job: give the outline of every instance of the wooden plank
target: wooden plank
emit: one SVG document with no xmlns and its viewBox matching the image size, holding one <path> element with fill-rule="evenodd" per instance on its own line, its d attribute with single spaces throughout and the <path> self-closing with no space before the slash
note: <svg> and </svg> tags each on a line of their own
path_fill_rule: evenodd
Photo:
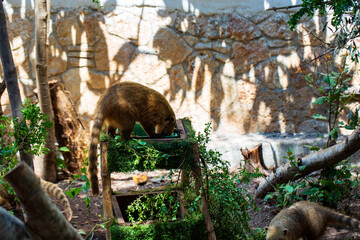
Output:
<svg viewBox="0 0 360 240">
<path fill-rule="evenodd" d="M 117 197 L 113 195 L 112 197 L 113 207 L 113 211 L 114 209 L 115 216 L 117 219 L 117 223 L 120 225 L 124 225 L 125 223 L 125 221 L 121 212 L 121 210 L 119 206 L 118 202 L 116 198 Z"/>
</svg>

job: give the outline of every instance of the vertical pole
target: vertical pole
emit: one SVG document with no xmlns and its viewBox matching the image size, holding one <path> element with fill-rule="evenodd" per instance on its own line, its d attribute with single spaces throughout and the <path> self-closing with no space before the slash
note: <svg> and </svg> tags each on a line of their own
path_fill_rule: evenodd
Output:
<svg viewBox="0 0 360 240">
<path fill-rule="evenodd" d="M 107 157 L 108 142 L 101 142 L 100 144 L 100 148 L 101 170 L 102 189 L 103 195 L 103 201 L 104 217 L 106 218 L 108 222 L 106 225 L 106 238 L 107 240 L 111 240 L 111 237 L 110 226 L 112 222 L 111 219 L 115 218 L 114 217 L 112 205 L 111 181 L 111 179 L 110 174 L 108 170 Z"/>
</svg>

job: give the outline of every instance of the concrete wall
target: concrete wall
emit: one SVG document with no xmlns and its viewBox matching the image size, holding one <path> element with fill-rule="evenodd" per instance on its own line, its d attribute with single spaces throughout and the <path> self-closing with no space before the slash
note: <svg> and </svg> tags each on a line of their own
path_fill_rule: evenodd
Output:
<svg viewBox="0 0 360 240">
<path fill-rule="evenodd" d="M 149 86 L 164 94 L 170 102 L 178 117 L 190 117 L 196 130 L 201 131 L 206 122 L 213 121 L 214 135 L 217 143 L 236 149 L 249 145 L 250 141 L 242 139 L 243 134 L 292 134 L 326 132 L 326 122 L 312 120 L 311 116 L 325 110 L 311 104 L 317 95 L 306 84 L 302 75 L 297 72 L 300 68 L 307 72 L 324 70 L 324 58 L 320 58 L 310 64 L 307 62 L 323 53 L 323 47 L 318 37 L 327 38 L 326 33 L 320 32 L 327 19 L 316 18 L 309 20 L 304 19 L 295 31 L 290 31 L 287 24 L 291 13 L 282 11 L 264 11 L 269 7 L 275 7 L 299 4 L 299 1 L 272 1 L 264 0 L 242 1 L 190 0 L 186 1 L 164 0 L 100 1 L 104 8 L 99 9 L 89 0 L 67 1 L 52 1 L 51 24 L 51 32 L 49 36 L 49 59 L 48 73 L 50 79 L 59 79 L 65 84 L 86 123 L 90 123 L 93 117 L 97 100 L 103 91 L 113 82 L 126 80 L 139 82 Z M 8 26 L 13 53 L 19 76 L 24 88 L 24 95 L 34 98 L 33 92 L 35 75 L 34 60 L 34 10 L 33 1 L 23 0 L 3 1 L 9 17 Z M 240 159 L 235 149 L 231 154 L 235 162 Z"/>
</svg>

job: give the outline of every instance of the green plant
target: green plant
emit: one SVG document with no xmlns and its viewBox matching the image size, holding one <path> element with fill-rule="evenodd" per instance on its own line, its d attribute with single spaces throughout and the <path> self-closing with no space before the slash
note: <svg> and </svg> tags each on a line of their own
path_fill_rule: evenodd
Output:
<svg viewBox="0 0 360 240">
<path fill-rule="evenodd" d="M 330 55 L 326 55 L 326 61 L 327 73 L 321 73 L 319 78 L 314 77 L 312 73 L 304 74 L 305 79 L 309 86 L 317 90 L 321 95 L 312 104 L 322 105 L 323 104 L 327 106 L 327 115 L 316 114 L 312 117 L 315 119 L 327 120 L 328 124 L 328 129 L 329 135 L 327 143 L 327 148 L 332 140 L 333 141 L 336 142 L 338 138 L 339 132 L 339 116 L 347 106 L 354 96 L 354 94 L 347 94 L 346 91 L 348 88 L 348 84 L 351 78 L 346 77 L 349 71 L 344 62 L 342 67 L 339 70 L 339 72 L 330 71 L 329 69 L 332 62 Z"/>
<path fill-rule="evenodd" d="M 323 205 L 334 208 L 344 199 L 350 197 L 352 193 L 352 189 L 357 189 L 360 185 L 359 177 L 353 177 L 351 172 L 355 169 L 349 165 L 347 161 L 343 161 L 332 168 L 327 168 L 320 178 L 309 177 L 305 177 L 295 182 L 289 182 L 289 183 L 276 186 L 276 192 L 270 193 L 264 198 L 264 202 L 272 199 L 276 200 L 278 207 L 286 207 L 292 205 L 294 202 L 302 200 L 308 200 L 316 202 L 321 202 Z M 356 172 L 357 176 L 358 172 Z"/>
<path fill-rule="evenodd" d="M 15 167 L 19 160 L 17 159 L 16 154 L 18 151 L 23 150 L 30 154 L 39 155 L 48 152 L 48 150 L 45 146 L 45 140 L 48 130 L 52 125 L 52 123 L 47 115 L 41 113 L 40 109 L 36 103 L 31 103 L 30 100 L 26 100 L 22 110 L 23 120 L 13 119 L 12 120 L 6 116 L 0 116 L 0 184 L 11 194 L 15 194 L 10 186 L 3 179 L 4 175 L 9 171 Z"/>
<path fill-rule="evenodd" d="M 253 233 L 249 227 L 248 222 L 250 218 L 248 211 L 251 208 L 257 209 L 256 205 L 251 195 L 247 192 L 245 188 L 239 187 L 240 184 L 248 184 L 252 178 L 262 176 L 258 171 L 250 172 L 245 167 L 241 167 L 237 173 L 230 174 L 229 169 L 229 162 L 221 158 L 221 154 L 217 151 L 208 148 L 207 145 L 210 139 L 211 124 L 207 123 L 203 133 L 196 134 L 193 130 L 187 136 L 198 146 L 199 154 L 202 163 L 201 166 L 203 187 L 200 191 L 205 191 L 208 202 L 211 218 L 215 228 L 217 239 L 253 239 Z M 193 186 L 189 186 L 186 191 L 192 191 L 192 194 L 187 194 L 187 196 L 193 199 L 186 201 L 192 203 L 189 207 L 189 214 L 199 211 L 198 207 L 201 199 L 195 195 Z"/>
<path fill-rule="evenodd" d="M 172 194 L 171 189 L 167 189 L 165 192 L 157 194 L 145 194 L 138 198 L 128 206 L 127 212 L 129 217 L 130 222 L 136 222 L 141 223 L 145 221 L 152 220 L 158 220 L 166 222 L 170 220 L 173 221 L 177 220 L 178 211 L 180 206 L 180 203 L 178 198 Z M 137 218 L 133 217 L 137 215 Z"/>
<path fill-rule="evenodd" d="M 67 194 L 70 198 L 71 199 L 75 197 L 77 195 L 82 191 L 84 192 L 82 193 L 87 193 L 87 195 L 88 196 L 84 197 L 84 201 L 89 212 L 90 210 L 90 199 L 88 191 L 90 188 L 90 181 L 87 175 L 88 162 L 88 158 L 86 158 L 84 162 L 82 168 L 81 166 L 80 172 L 79 174 L 75 174 L 73 175 L 73 179 L 65 190 L 65 194 Z M 77 181 L 80 180 L 84 181 L 84 182 L 81 187 L 72 187 L 75 182 Z"/>
<path fill-rule="evenodd" d="M 330 12 L 332 12 L 331 19 L 331 23 L 335 37 L 334 44 L 327 45 L 333 50 L 337 50 L 343 48 L 347 49 L 350 54 L 351 59 L 355 62 L 358 62 L 359 52 L 355 40 L 360 34 L 360 0 L 334 0 L 330 1 L 312 0 L 303 0 L 300 9 L 294 14 L 293 14 L 288 22 L 291 30 L 294 30 L 296 26 L 302 17 L 302 16 L 307 15 L 312 18 L 317 10 L 321 17 L 322 16 L 326 15 Z"/>
</svg>

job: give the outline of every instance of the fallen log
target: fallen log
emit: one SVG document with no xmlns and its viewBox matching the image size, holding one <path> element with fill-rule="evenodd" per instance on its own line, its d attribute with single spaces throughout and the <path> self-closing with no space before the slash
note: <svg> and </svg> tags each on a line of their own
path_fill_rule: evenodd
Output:
<svg viewBox="0 0 360 240">
<path fill-rule="evenodd" d="M 269 192 L 274 191 L 274 187 L 278 184 L 286 183 L 292 181 L 299 179 L 317 170 L 332 166 L 349 157 L 353 154 L 360 149 L 360 129 L 358 126 L 351 135 L 341 142 L 328 148 L 315 152 L 297 160 L 298 163 L 297 166 L 292 166 L 289 162 L 283 165 L 278 168 L 261 182 L 258 187 L 256 191 L 256 198 L 263 198 Z"/>
<path fill-rule="evenodd" d="M 80 234 L 76 231 L 59 210 L 56 205 L 52 203 L 50 199 L 41 186 L 39 180 L 28 166 L 27 164 L 21 163 L 5 175 L 5 178 L 11 185 L 22 203 L 27 216 L 26 221 L 26 226 L 34 233 L 44 240 L 48 239 L 51 240 L 55 239 L 58 240 L 74 240 L 83 239 Z"/>
</svg>

